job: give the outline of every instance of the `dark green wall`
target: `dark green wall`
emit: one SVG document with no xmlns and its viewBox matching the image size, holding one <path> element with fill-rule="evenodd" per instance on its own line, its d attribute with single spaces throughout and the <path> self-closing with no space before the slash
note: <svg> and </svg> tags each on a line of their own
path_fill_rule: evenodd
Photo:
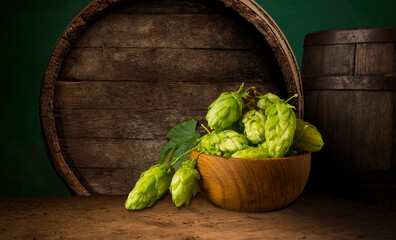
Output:
<svg viewBox="0 0 396 240">
<path fill-rule="evenodd" d="M 38 102 L 40 87 L 45 67 L 52 49 L 61 33 L 68 24 L 90 1 L 86 0 L 22 0 L 18 1 L 2 1 L 1 5 L 0 25 L 1 29 L 0 38 L 0 101 L 0 197 L 55 196 L 71 194 L 56 174 L 47 158 L 44 145 L 41 137 L 38 113 Z M 392 0 L 306 0 L 302 1 L 288 0 L 258 0 L 259 4 L 272 16 L 287 37 L 300 65 L 302 57 L 304 37 L 308 32 L 336 28 L 374 27 L 396 27 L 396 1 Z"/>
</svg>

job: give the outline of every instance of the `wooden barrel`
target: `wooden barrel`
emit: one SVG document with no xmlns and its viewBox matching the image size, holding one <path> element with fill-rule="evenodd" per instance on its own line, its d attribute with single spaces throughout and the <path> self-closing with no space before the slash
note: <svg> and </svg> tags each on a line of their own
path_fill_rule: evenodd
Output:
<svg viewBox="0 0 396 240">
<path fill-rule="evenodd" d="M 40 114 L 43 132 L 53 166 L 75 194 L 81 195 L 100 194 L 124 194 L 130 191 L 142 172 L 157 162 L 161 145 L 167 141 L 166 134 L 173 125 L 194 118 L 204 124 L 207 108 L 222 91 L 236 91 L 241 83 L 245 82 L 246 87 L 255 86 L 262 92 L 272 91 L 286 98 L 297 92 L 299 98 L 292 103 L 296 106 L 297 115 L 301 116 L 303 110 L 302 89 L 298 67 L 287 40 L 269 15 L 257 4 L 250 0 L 96 0 L 84 9 L 68 26 L 56 44 L 45 71 L 40 98 Z"/>
<path fill-rule="evenodd" d="M 363 29 L 344 29 L 315 32 L 307 34 L 305 38 L 302 68 L 302 77 L 305 99 L 305 119 L 317 126 L 323 135 L 325 146 L 321 152 L 313 155 L 310 185 L 344 197 L 356 200 L 389 209 L 396 209 L 396 44 L 396 28 L 365 28 Z"/>
</svg>

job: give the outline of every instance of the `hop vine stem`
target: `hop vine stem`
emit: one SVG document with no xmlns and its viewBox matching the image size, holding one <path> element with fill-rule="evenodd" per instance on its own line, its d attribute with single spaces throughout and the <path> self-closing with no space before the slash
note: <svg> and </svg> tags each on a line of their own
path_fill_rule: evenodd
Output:
<svg viewBox="0 0 396 240">
<path fill-rule="evenodd" d="M 188 153 L 198 148 L 198 146 L 196 146 L 191 149 L 187 151 L 178 157 L 173 159 L 171 163 L 172 166 L 182 157 Z"/>
<path fill-rule="evenodd" d="M 209 134 L 210 132 L 202 123 L 201 125 Z"/>
<path fill-rule="evenodd" d="M 285 102 L 286 103 L 292 99 L 298 97 L 298 94 L 294 94 L 294 95 L 287 99 Z"/>
</svg>

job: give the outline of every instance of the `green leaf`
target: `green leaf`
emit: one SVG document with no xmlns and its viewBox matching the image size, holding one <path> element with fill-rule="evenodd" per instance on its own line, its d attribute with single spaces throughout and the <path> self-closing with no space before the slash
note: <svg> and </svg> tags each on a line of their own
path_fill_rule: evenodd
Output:
<svg viewBox="0 0 396 240">
<path fill-rule="evenodd" d="M 175 142 L 182 142 L 191 137 L 196 131 L 197 121 L 194 119 L 192 119 L 185 122 L 181 123 L 180 123 L 171 128 L 166 137 L 170 139 Z"/>
<path fill-rule="evenodd" d="M 169 159 L 171 160 L 180 156 L 184 153 L 193 148 L 197 141 L 200 135 L 196 130 L 197 122 L 195 119 L 191 119 L 191 120 L 178 124 L 171 128 L 167 135 L 170 141 L 164 144 L 161 149 L 158 160 L 158 163 L 164 163 L 170 153 Z M 181 163 L 185 161 L 188 155 L 184 155 L 173 164 L 174 169 L 181 165 Z"/>
<path fill-rule="evenodd" d="M 178 157 L 187 151 L 191 149 L 197 144 L 197 140 L 200 136 L 201 135 L 197 132 L 196 131 L 192 137 L 191 135 L 191 138 L 181 143 L 175 150 L 170 157 L 170 159 L 176 158 Z M 178 159 L 173 165 L 173 166 L 175 169 L 177 168 L 187 159 L 188 155 L 189 154 L 186 154 Z"/>
<path fill-rule="evenodd" d="M 164 144 L 163 145 L 160 152 L 158 162 L 159 164 L 163 164 L 168 156 L 176 146 L 176 142 L 171 141 Z"/>
</svg>

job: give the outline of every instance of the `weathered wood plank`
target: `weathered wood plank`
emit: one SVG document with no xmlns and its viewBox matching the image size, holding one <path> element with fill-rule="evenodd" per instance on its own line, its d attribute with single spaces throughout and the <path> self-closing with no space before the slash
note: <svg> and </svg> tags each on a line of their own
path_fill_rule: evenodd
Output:
<svg viewBox="0 0 396 240">
<path fill-rule="evenodd" d="M 321 67 L 321 74 L 330 75 L 353 75 L 354 70 L 355 50 L 355 44 L 349 44 L 347 45 L 331 45 L 323 46 L 323 51 Z"/>
<path fill-rule="evenodd" d="M 317 126 L 323 137 L 325 144 L 322 151 L 317 155 L 324 155 L 327 157 L 321 161 L 324 168 L 331 167 L 346 171 L 379 170 L 391 170 L 392 132 L 388 130 L 393 128 L 392 118 L 388 113 L 392 111 L 392 93 L 383 91 L 356 91 L 352 94 L 348 91 L 310 91 L 306 93 L 306 101 L 312 103 L 307 111 L 305 118 L 310 122 Z M 326 100 L 332 99 L 332 103 L 330 107 Z"/>
<path fill-rule="evenodd" d="M 393 43 L 362 43 L 356 45 L 356 66 L 355 75 L 390 75 L 393 71 Z"/>
<path fill-rule="evenodd" d="M 199 124 L 207 122 L 204 121 L 207 110 L 178 110 L 136 111 L 132 109 L 58 109 L 55 113 L 55 120 L 57 128 L 57 133 L 60 138 L 68 139 L 72 138 L 83 139 L 100 139 L 104 138 L 129 139 L 164 139 L 170 128 L 178 123 L 194 118 L 198 120 Z"/>
<path fill-rule="evenodd" d="M 353 105 L 349 112 L 339 113 L 351 116 L 351 121 L 350 130 L 352 134 L 351 145 L 351 150 L 353 154 L 352 158 L 353 162 L 353 169 L 357 171 L 368 170 L 391 170 L 392 160 L 392 130 L 395 124 L 391 114 L 393 106 L 392 103 L 392 91 L 356 91 L 353 95 L 349 93 L 343 94 L 347 96 L 346 101 L 351 101 Z M 335 141 L 336 139 L 331 140 Z"/>
<path fill-rule="evenodd" d="M 156 163 L 161 147 L 167 140 L 145 140 L 123 139 L 60 139 L 61 152 L 68 163 L 70 167 L 83 168 L 106 168 L 110 169 L 119 168 L 132 168 L 138 171 L 144 170 L 147 166 L 147 164 L 152 164 Z"/>
<path fill-rule="evenodd" d="M 251 213 L 228 211 L 216 207 L 204 199 L 203 195 L 199 194 L 192 200 L 190 205 L 176 208 L 171 199 L 171 195 L 167 194 L 150 208 L 139 211 L 126 211 L 124 205 L 127 195 L 115 196 L 67 197 L 45 198 L 11 199 L 3 199 L 0 203 L 0 224 L 2 228 L 2 238 L 7 239 L 132 239 L 221 239 L 313 239 L 318 240 L 341 239 L 347 240 L 358 239 L 370 239 L 383 240 L 396 239 L 396 232 L 394 227 L 396 219 L 396 214 L 338 198 L 316 194 L 304 194 L 291 206 L 280 211 L 261 213 Z"/>
<path fill-rule="evenodd" d="M 216 1 L 204 0 L 182 0 L 184 1 L 176 0 L 135 0 L 133 1 L 129 1 L 121 5 L 113 10 L 113 12 L 116 12 L 134 14 L 138 13 L 157 14 L 169 13 L 176 14 L 209 13 L 220 13 L 224 11 L 222 5 Z"/>
<path fill-rule="evenodd" d="M 320 74 L 322 62 L 323 46 L 313 46 L 309 47 L 304 47 L 304 52 L 301 71 L 302 76 L 304 79 L 304 75 L 310 75 L 308 76 L 316 75 Z"/>
<path fill-rule="evenodd" d="M 396 76 L 396 43 L 393 43 L 393 76 Z"/>
<path fill-rule="evenodd" d="M 149 81 L 215 81 L 233 80 L 249 82 L 250 80 L 259 78 L 265 81 L 283 81 L 283 78 L 277 65 L 273 55 L 269 50 L 226 50 L 204 49 L 178 49 L 156 48 L 149 49 L 131 48 L 76 48 L 71 50 L 69 55 L 65 62 L 58 79 L 63 80 L 73 79 L 80 80 L 126 80 Z"/>
<path fill-rule="evenodd" d="M 90 168 L 74 168 L 70 168 L 80 181 L 83 186 L 88 189 L 90 193 L 95 195 L 100 194 L 112 195 L 129 193 L 132 189 L 135 183 L 138 179 L 141 173 L 139 169 L 129 168 L 116 168 L 112 169 Z M 147 164 L 147 168 L 151 165 Z"/>
<path fill-rule="evenodd" d="M 305 96 L 306 102 L 311 103 L 306 109 L 305 119 L 317 126 L 323 137 L 325 144 L 321 151 L 313 154 L 312 168 L 309 185 L 316 189 L 324 189 L 328 192 L 341 196 L 372 204 L 378 204 L 385 209 L 391 205 L 368 199 L 366 195 L 360 193 L 355 189 L 360 189 L 362 185 L 362 177 L 357 173 L 379 171 L 390 174 L 392 170 L 392 130 L 394 125 L 390 111 L 392 111 L 392 93 L 384 91 L 352 91 L 328 91 L 306 91 Z M 376 185 L 395 185 L 391 182 L 386 182 L 385 175 L 381 175 L 383 182 Z M 394 201 L 389 193 L 383 193 L 384 201 Z M 378 183 L 378 178 L 375 182 L 367 177 L 367 183 Z M 331 105 L 327 104 L 331 98 Z M 381 187 L 377 189 L 385 189 Z"/>
<path fill-rule="evenodd" d="M 241 82 L 235 82 L 226 83 L 216 82 L 211 83 L 205 82 L 201 83 L 177 82 L 140 82 L 118 81 L 90 81 L 72 82 L 58 81 L 56 85 L 54 104 L 54 108 L 128 108 L 137 110 L 160 109 L 164 110 L 179 109 L 206 109 L 222 92 L 237 91 Z M 279 82 L 263 82 L 258 78 L 256 83 L 246 83 L 245 89 L 251 86 L 256 86 L 259 91 L 263 94 L 270 92 L 278 94 L 281 87 Z"/>
<path fill-rule="evenodd" d="M 211 48 L 234 49 L 258 49 L 263 48 L 267 44 L 262 36 L 248 24 L 237 20 L 227 15 L 216 15 L 168 14 L 119 14 L 111 13 L 101 18 L 96 22 L 88 27 L 75 43 L 73 47 L 136 47 L 161 48 L 165 47 L 170 48 Z"/>
</svg>

